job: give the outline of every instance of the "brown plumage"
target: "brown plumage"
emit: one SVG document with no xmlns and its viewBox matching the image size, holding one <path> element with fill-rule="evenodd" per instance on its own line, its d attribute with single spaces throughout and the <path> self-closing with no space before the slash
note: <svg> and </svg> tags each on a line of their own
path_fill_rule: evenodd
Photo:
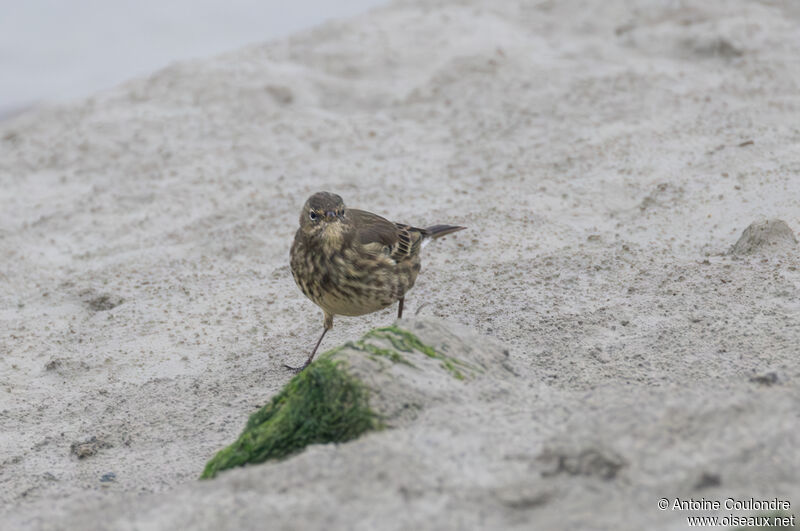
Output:
<svg viewBox="0 0 800 531">
<path fill-rule="evenodd" d="M 378 311 L 399 301 L 398 318 L 402 317 L 404 295 L 414 284 L 420 269 L 420 250 L 427 241 L 464 229 L 460 226 L 438 225 L 422 228 L 391 222 L 381 216 L 361 210 L 346 208 L 340 196 L 327 192 L 318 192 L 307 200 L 301 212 L 300 223 L 290 252 L 293 277 L 303 293 L 324 311 L 324 330 L 301 370 L 310 364 L 326 332 L 332 328 L 334 315 L 356 316 Z"/>
</svg>

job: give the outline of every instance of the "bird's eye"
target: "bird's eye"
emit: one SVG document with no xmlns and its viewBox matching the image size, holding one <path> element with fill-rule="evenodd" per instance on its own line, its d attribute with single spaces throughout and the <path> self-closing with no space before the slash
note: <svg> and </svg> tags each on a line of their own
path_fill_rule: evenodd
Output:
<svg viewBox="0 0 800 531">
<path fill-rule="evenodd" d="M 309 214 L 309 217 L 311 221 L 316 221 L 318 220 L 318 216 L 316 212 L 312 210 Z"/>
</svg>

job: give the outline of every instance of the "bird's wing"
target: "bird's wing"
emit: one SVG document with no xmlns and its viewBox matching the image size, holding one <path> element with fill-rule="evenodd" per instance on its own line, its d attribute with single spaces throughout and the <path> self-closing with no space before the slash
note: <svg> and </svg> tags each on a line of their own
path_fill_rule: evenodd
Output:
<svg viewBox="0 0 800 531">
<path fill-rule="evenodd" d="M 356 228 L 356 241 L 361 244 L 364 251 L 370 254 L 387 256 L 396 262 L 399 262 L 418 253 L 424 230 L 402 224 L 392 222 L 382 217 L 372 213 L 356 209 L 348 209 L 347 214 Z"/>
</svg>

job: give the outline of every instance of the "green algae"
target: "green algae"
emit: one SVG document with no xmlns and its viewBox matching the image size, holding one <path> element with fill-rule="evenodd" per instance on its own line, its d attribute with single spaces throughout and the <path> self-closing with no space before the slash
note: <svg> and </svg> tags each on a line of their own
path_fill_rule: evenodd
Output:
<svg viewBox="0 0 800 531">
<path fill-rule="evenodd" d="M 394 363 L 401 363 L 416 368 L 416 366 L 400 353 L 395 350 L 381 348 L 365 341 L 369 334 L 367 334 L 360 340 L 353 342 L 348 342 L 343 346 L 367 353 L 370 358 L 376 361 L 380 358 L 385 358 Z"/>
<path fill-rule="evenodd" d="M 244 430 L 235 442 L 217 453 L 207 464 L 200 479 L 214 478 L 221 470 L 287 457 L 312 444 L 343 442 L 354 439 L 368 431 L 384 428 L 380 417 L 369 408 L 368 400 L 369 390 L 356 378 L 347 372 L 343 361 L 333 360 L 334 356 L 344 349 L 349 348 L 365 353 L 372 360 L 384 359 L 418 369 L 406 356 L 416 351 L 430 358 L 439 360 L 442 367 L 458 380 L 463 380 L 469 371 L 483 372 L 480 368 L 438 352 L 409 331 L 393 326 L 372 329 L 358 341 L 349 342 L 325 352 L 317 360 L 291 380 L 269 403 L 251 415 Z M 371 343 L 368 339 L 382 339 L 391 344 L 392 348 L 382 348 Z"/>
<path fill-rule="evenodd" d="M 465 371 L 483 372 L 481 369 L 456 358 L 437 352 L 434 348 L 422 342 L 417 336 L 410 332 L 396 326 L 389 326 L 374 329 L 369 332 L 362 338 L 361 342 L 369 338 L 385 339 L 391 343 L 396 350 L 409 353 L 416 350 L 429 357 L 441 361 L 441 366 L 457 379 L 461 380 L 465 379 Z"/>
<path fill-rule="evenodd" d="M 214 478 L 221 470 L 287 457 L 311 444 L 349 441 L 368 431 L 381 428 L 380 419 L 368 406 L 368 389 L 342 367 L 343 363 L 330 359 L 336 350 L 328 352 L 292 379 L 270 402 L 250 417 L 244 430 L 235 442 L 215 455 L 207 464 L 200 479 Z"/>
</svg>

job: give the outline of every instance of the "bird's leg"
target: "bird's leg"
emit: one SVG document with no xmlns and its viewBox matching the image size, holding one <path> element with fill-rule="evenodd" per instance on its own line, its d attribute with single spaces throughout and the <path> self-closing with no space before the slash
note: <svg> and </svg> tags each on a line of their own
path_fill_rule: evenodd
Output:
<svg viewBox="0 0 800 531">
<path fill-rule="evenodd" d="M 398 314 L 397 318 L 399 319 L 402 318 L 403 309 L 404 305 L 404 297 L 399 298 Z"/>
<path fill-rule="evenodd" d="M 295 372 L 298 373 L 300 372 L 310 365 L 325 335 L 333 326 L 333 315 L 329 314 L 325 311 L 324 322 L 324 328 L 323 332 L 319 338 L 311 353 L 304 364 L 300 367 L 293 367 L 287 364 L 283 364 L 286 368 Z"/>
</svg>

